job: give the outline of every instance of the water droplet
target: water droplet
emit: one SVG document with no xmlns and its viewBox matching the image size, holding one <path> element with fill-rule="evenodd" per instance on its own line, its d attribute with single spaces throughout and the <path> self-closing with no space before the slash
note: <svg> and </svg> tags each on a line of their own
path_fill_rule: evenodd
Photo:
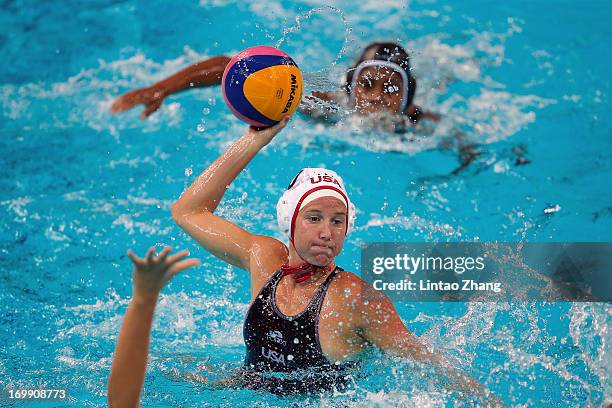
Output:
<svg viewBox="0 0 612 408">
<path fill-rule="evenodd" d="M 299 339 L 298 338 L 294 338 L 293 342 L 295 343 L 293 344 L 298 344 L 299 343 Z"/>
<path fill-rule="evenodd" d="M 210 113 L 210 109 L 208 108 L 203 108 L 202 110 L 202 114 L 204 115 L 208 115 Z"/>
<path fill-rule="evenodd" d="M 287 356 L 287 360 L 291 361 L 292 359 L 293 361 L 294 356 L 290 354 L 288 355 Z"/>
<path fill-rule="evenodd" d="M 214 98 L 209 98 L 208 101 L 208 105 L 211 106 L 215 106 L 216 104 L 216 99 Z"/>
<path fill-rule="evenodd" d="M 190 167 L 189 167 L 185 169 L 185 177 L 186 175 L 188 177 L 192 175 L 193 171 L 194 170 Z"/>
<path fill-rule="evenodd" d="M 550 206 L 544 209 L 544 213 L 547 214 L 555 213 L 560 211 L 561 210 L 561 206 L 558 204 L 553 205 L 555 206 Z"/>
<path fill-rule="evenodd" d="M 206 128 L 204 124 L 198 124 L 197 127 L 197 131 L 199 132 L 203 132 L 207 129 Z"/>
</svg>

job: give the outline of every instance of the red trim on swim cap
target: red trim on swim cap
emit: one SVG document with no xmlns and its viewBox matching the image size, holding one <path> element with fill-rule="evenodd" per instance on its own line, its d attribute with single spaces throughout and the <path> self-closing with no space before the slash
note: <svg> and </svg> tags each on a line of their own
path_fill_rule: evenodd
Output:
<svg viewBox="0 0 612 408">
<path fill-rule="evenodd" d="M 293 244 L 294 236 L 295 222 L 302 203 L 307 196 L 316 191 L 324 189 L 329 189 L 338 192 L 345 200 L 345 204 L 347 207 L 345 225 L 345 237 L 348 231 L 349 213 L 349 201 L 347 197 L 342 190 L 332 186 L 318 186 L 314 188 L 309 190 L 305 193 L 302 196 L 295 207 L 291 222 L 290 231 L 290 240 Z"/>
</svg>

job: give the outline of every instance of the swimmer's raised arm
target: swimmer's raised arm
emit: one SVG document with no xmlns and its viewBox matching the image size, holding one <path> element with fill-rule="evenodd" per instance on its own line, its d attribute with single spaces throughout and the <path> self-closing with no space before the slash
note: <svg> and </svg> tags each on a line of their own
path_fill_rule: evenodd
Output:
<svg viewBox="0 0 612 408">
<path fill-rule="evenodd" d="M 251 127 L 231 146 L 205 170 L 172 206 L 172 215 L 175 222 L 212 254 L 234 265 L 251 272 L 251 256 L 265 245 L 268 251 L 279 251 L 282 256 L 286 251 L 284 245 L 273 238 L 252 234 L 227 220 L 213 214 L 221 200 L 227 188 L 257 153 L 271 141 L 285 126 L 290 118 L 286 117 L 274 126 L 258 131 Z M 281 257 L 270 256 L 269 259 L 277 259 Z"/>
<path fill-rule="evenodd" d="M 157 110 L 161 105 L 165 97 L 190 88 L 210 86 L 220 84 L 224 70 L 231 58 L 224 56 L 218 56 L 212 58 L 200 61 L 156 83 L 149 87 L 133 90 L 121 96 L 115 100 L 111 107 L 111 112 L 116 113 L 128 110 L 139 104 L 144 104 L 145 108 L 140 117 L 144 119 Z"/>
<path fill-rule="evenodd" d="M 190 254 L 185 250 L 170 256 L 171 247 L 166 247 L 157 257 L 153 257 L 156 248 L 150 247 L 144 259 L 139 258 L 130 251 L 127 252 L 134 264 L 133 275 L 133 295 L 128 307 L 117 342 L 108 383 L 107 397 L 109 407 L 138 407 L 145 375 L 152 322 L 155 307 L 160 291 L 177 273 L 190 267 L 197 266 L 200 262 L 196 259 L 183 259 Z"/>
<path fill-rule="evenodd" d="M 393 355 L 404 357 L 410 357 L 417 361 L 432 365 L 438 370 L 450 381 L 449 388 L 470 394 L 475 394 L 483 396 L 489 401 L 501 406 L 500 401 L 475 379 L 453 367 L 443 356 L 432 351 L 407 329 L 399 317 L 393 304 L 387 296 L 375 290 L 365 284 L 361 296 L 366 301 L 358 302 L 359 327 L 365 339 L 376 346 L 384 352 Z"/>
<path fill-rule="evenodd" d="M 345 97 L 346 93 L 343 91 L 313 91 L 312 96 L 316 97 L 325 101 L 338 103 Z"/>
</svg>

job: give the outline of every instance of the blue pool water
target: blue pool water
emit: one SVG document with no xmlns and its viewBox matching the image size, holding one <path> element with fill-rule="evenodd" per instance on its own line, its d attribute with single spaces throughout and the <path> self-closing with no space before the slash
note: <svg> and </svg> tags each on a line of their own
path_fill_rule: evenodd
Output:
<svg viewBox="0 0 612 408">
<path fill-rule="evenodd" d="M 138 118 L 138 109 L 116 117 L 107 111 L 114 97 L 132 88 L 146 86 L 186 65 L 209 56 L 234 53 L 248 46 L 279 42 L 305 72 L 336 82 L 366 44 L 374 40 L 399 40 L 410 52 L 418 85 L 416 103 L 444 117 L 437 126 L 416 128 L 410 142 L 349 120 L 328 127 L 299 114 L 233 184 L 218 212 L 253 232 L 277 236 L 274 206 L 291 175 L 303 166 L 328 166 L 342 174 L 358 210 L 356 232 L 348 238 L 338 264 L 359 273 L 360 243 L 382 241 L 503 241 L 507 242 L 610 241 L 612 237 L 612 139 L 609 119 L 611 6 L 608 2 L 516 2 L 444 1 L 334 2 L 342 14 L 328 8 L 296 23 L 295 17 L 325 3 L 318 0 L 248 2 L 211 0 L 171 2 L 95 0 L 86 3 L 6 1 L 0 9 L 0 53 L 3 63 L 0 67 L 0 387 L 67 387 L 74 406 L 103 406 L 114 345 L 131 292 L 129 247 L 142 255 L 151 243 L 189 249 L 204 264 L 177 277 L 161 295 L 153 331 L 150 365 L 143 395 L 143 406 L 245 405 L 280 406 L 295 403 L 305 406 L 433 406 L 461 404 L 421 374 L 423 367 L 374 354 L 365 359 L 364 374 L 346 393 L 286 399 L 246 390 L 213 390 L 176 379 L 178 372 L 197 371 L 208 365 L 222 371 L 240 366 L 243 357 L 242 322 L 250 300 L 247 273 L 225 265 L 201 249 L 172 222 L 169 208 L 181 193 L 245 128 L 228 110 L 217 87 L 183 93 L 168 99 L 161 110 L 143 123 Z M 505 304 L 483 303 L 397 304 L 397 309 L 407 327 L 482 382 L 511 406 L 601 406 L 611 398 L 609 342 L 610 305 L 601 303 Z M 458 173 L 457 133 L 478 146 L 479 155 L 469 167 Z M 517 167 L 517 150 L 530 162 Z"/>
</svg>

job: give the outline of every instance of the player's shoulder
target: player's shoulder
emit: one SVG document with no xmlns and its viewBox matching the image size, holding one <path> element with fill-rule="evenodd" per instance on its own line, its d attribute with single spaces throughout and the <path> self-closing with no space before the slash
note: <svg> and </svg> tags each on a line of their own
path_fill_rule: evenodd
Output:
<svg viewBox="0 0 612 408">
<path fill-rule="evenodd" d="M 337 290 L 341 289 L 346 293 L 350 292 L 351 294 L 358 295 L 362 293 L 370 285 L 360 277 L 354 273 L 350 271 L 344 270 L 340 270 L 337 274 L 333 281 L 333 287 Z"/>
<path fill-rule="evenodd" d="M 289 251 L 286 245 L 277 239 L 267 236 L 259 235 L 255 235 L 251 249 L 249 270 L 258 280 L 267 281 L 280 267 L 288 261 Z"/>
<path fill-rule="evenodd" d="M 382 292 L 377 290 L 369 283 L 354 273 L 343 269 L 336 277 L 333 283 L 335 283 L 334 288 L 335 290 L 340 292 L 345 295 L 350 295 L 357 296 L 361 298 L 376 301 L 384 300 L 387 296 Z"/>
</svg>

